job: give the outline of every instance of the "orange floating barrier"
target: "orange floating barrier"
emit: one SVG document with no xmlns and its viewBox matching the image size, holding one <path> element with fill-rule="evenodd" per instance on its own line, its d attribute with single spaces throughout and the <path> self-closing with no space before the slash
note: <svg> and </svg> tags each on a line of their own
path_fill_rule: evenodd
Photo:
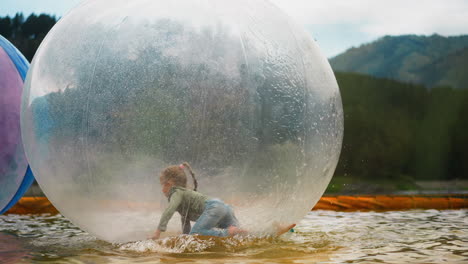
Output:
<svg viewBox="0 0 468 264">
<path fill-rule="evenodd" d="M 22 197 L 13 207 L 8 210 L 5 214 L 59 214 L 58 210 L 54 207 L 46 197 Z"/>
<path fill-rule="evenodd" d="M 453 195 L 458 197 L 453 197 L 446 195 L 433 196 L 423 195 L 414 196 L 406 195 L 397 196 L 395 195 L 377 195 L 375 196 L 342 196 L 322 197 L 313 210 L 355 211 L 367 211 L 371 210 L 378 211 L 401 210 L 418 209 L 457 209 L 468 208 L 468 195 Z"/>
<path fill-rule="evenodd" d="M 468 208 L 468 195 L 444 195 L 434 196 L 422 195 L 414 196 L 406 195 L 395 196 L 397 195 L 353 196 L 326 196 L 322 197 L 312 210 L 350 211 L 383 211 L 398 210 L 421 209 L 459 209 Z M 4 214 L 59 214 L 58 210 L 54 207 L 46 197 L 22 197 L 18 203 Z M 138 206 L 128 203 L 127 206 L 133 207 Z M 143 205 L 150 210 L 152 206 Z"/>
<path fill-rule="evenodd" d="M 467 208 L 468 206 L 468 199 L 456 198 L 450 197 L 449 196 L 448 201 L 449 199 L 450 209 L 454 209 Z"/>
</svg>

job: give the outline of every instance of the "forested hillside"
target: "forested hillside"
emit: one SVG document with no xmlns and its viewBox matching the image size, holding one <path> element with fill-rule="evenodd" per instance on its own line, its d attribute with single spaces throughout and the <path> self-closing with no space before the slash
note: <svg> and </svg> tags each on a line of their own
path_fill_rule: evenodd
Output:
<svg viewBox="0 0 468 264">
<path fill-rule="evenodd" d="M 445 37 L 438 35 L 427 36 L 406 35 L 402 36 L 389 36 L 383 37 L 371 43 L 363 45 L 357 48 L 352 48 L 330 60 L 332 66 L 335 71 L 363 73 L 377 77 L 382 77 L 407 82 L 424 84 L 430 88 L 436 86 L 451 86 L 455 88 L 468 88 L 468 80 L 466 70 L 468 67 L 468 35 L 461 36 Z"/>
<path fill-rule="evenodd" d="M 448 87 L 436 87 L 430 90 L 421 85 L 415 85 L 386 79 L 382 79 L 360 74 L 336 72 L 336 76 L 339 83 L 343 101 L 345 117 L 345 128 L 343 148 L 336 175 L 341 176 L 345 175 L 353 179 L 363 179 L 371 181 L 406 181 L 409 185 L 416 180 L 437 180 L 468 179 L 468 107 L 468 89 L 455 89 Z"/>
</svg>

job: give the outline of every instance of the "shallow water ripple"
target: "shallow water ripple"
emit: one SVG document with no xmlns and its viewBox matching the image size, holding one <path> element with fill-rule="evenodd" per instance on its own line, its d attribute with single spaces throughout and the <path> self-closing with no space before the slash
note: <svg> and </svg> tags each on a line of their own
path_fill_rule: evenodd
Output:
<svg viewBox="0 0 468 264">
<path fill-rule="evenodd" d="M 188 236 L 169 237 L 156 241 L 149 240 L 120 244 L 112 244 L 99 240 L 76 227 L 61 215 L 22 216 L 14 215 L 0 216 L 0 263 L 183 263 L 468 263 L 468 210 L 416 210 L 411 211 L 375 212 L 346 212 L 314 211 L 308 214 L 299 224 L 294 233 L 288 233 L 279 238 L 258 238 L 250 236 L 219 239 Z"/>
</svg>

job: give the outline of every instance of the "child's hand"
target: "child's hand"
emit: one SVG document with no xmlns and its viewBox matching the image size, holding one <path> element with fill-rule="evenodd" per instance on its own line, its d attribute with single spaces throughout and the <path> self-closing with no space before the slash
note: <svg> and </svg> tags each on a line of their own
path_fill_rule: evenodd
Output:
<svg viewBox="0 0 468 264">
<path fill-rule="evenodd" d="M 152 238 L 152 239 L 156 240 L 154 239 L 159 239 L 160 237 L 161 232 L 158 228 L 158 230 L 156 230 Z"/>
</svg>

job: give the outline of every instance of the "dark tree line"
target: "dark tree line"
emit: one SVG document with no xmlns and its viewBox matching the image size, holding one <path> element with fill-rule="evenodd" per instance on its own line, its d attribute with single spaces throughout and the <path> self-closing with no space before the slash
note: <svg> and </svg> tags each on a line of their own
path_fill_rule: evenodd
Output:
<svg viewBox="0 0 468 264">
<path fill-rule="evenodd" d="M 12 17 L 8 16 L 4 17 L 0 17 L 0 34 L 11 42 L 19 49 L 28 60 L 31 61 L 37 49 L 45 36 L 52 27 L 53 27 L 57 20 L 55 16 L 51 16 L 44 14 L 37 15 L 33 13 L 26 18 L 22 13 L 18 13 Z"/>
<path fill-rule="evenodd" d="M 336 175 L 348 175 L 353 178 L 373 180 L 441 180 L 468 179 L 468 89 L 454 89 L 450 87 L 437 87 L 429 89 L 421 85 L 415 85 L 386 79 L 382 79 L 360 74 L 336 72 L 343 100 L 345 119 L 345 129 L 342 153 Z"/>
</svg>

